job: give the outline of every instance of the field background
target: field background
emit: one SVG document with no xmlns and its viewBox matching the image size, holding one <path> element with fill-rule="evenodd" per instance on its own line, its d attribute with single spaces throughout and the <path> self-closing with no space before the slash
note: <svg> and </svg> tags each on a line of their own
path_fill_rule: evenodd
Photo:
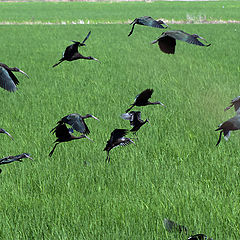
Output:
<svg viewBox="0 0 240 240">
<path fill-rule="evenodd" d="M 1 102 L 1 126 L 12 134 L 16 141 L 11 141 L 7 136 L 1 135 L 1 157 L 28 152 L 35 159 L 3 166 L 0 178 L 0 239 L 187 239 L 187 237 L 164 231 L 163 218 L 169 218 L 187 226 L 190 232 L 206 234 L 214 239 L 240 239 L 239 227 L 240 217 L 239 176 L 239 132 L 233 132 L 228 142 L 223 141 L 216 147 L 218 133 L 214 131 L 220 123 L 235 115 L 233 108 L 227 112 L 223 111 L 232 99 L 239 95 L 239 81 L 240 77 L 239 54 L 240 24 L 193 24 L 171 25 L 171 29 L 179 29 L 205 37 L 213 45 L 208 48 L 194 46 L 178 41 L 175 55 L 167 55 L 161 52 L 157 45 L 149 44 L 161 34 L 161 30 L 137 25 L 132 36 L 127 37 L 131 27 L 126 24 L 67 24 L 73 21 L 90 20 L 94 23 L 126 21 L 140 16 L 149 15 L 155 18 L 186 20 L 189 14 L 195 19 L 205 15 L 207 19 L 240 20 L 239 12 L 240 3 L 235 1 L 224 2 L 184 3 L 173 2 L 131 3 L 0 3 L 0 22 L 12 21 L 21 23 L 31 21 L 55 22 L 66 21 L 66 25 L 0 25 L 1 61 L 12 67 L 16 66 L 29 74 L 30 80 L 20 74 L 16 74 L 20 82 L 17 93 L 10 93 L 0 88 Z M 146 88 L 154 88 L 153 101 L 161 100 L 167 107 L 155 106 L 134 108 L 142 111 L 142 117 L 150 119 L 150 125 L 146 124 L 139 132 L 136 144 L 111 150 L 111 163 L 105 163 L 106 154 L 103 150 L 111 132 L 116 128 L 129 128 L 129 123 L 119 117 L 133 101 L 136 95 Z M 60 144 L 51 158 L 47 157 L 56 139 L 49 132 L 60 118 L 75 111 L 83 115 L 90 113 L 99 118 L 99 122 L 92 119 L 87 120 L 94 144 L 86 139 Z M 81 54 L 97 57 L 102 63 L 87 61 L 64 62 L 54 69 L 50 66 L 56 63 L 67 46 L 71 44 L 70 40 L 82 40 L 91 29 L 92 33 L 85 46 L 80 48 Z"/>
</svg>

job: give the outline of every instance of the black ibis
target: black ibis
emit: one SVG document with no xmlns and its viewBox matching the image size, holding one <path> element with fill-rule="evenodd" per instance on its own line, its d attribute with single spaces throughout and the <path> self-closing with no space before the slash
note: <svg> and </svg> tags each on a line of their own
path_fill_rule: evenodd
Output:
<svg viewBox="0 0 240 240">
<path fill-rule="evenodd" d="M 240 114 L 240 96 L 239 96 L 235 98 L 231 101 L 231 105 L 225 108 L 224 111 L 226 111 L 230 109 L 230 108 L 234 106 L 236 114 Z"/>
<path fill-rule="evenodd" d="M 218 141 L 216 145 L 217 147 L 218 145 L 219 144 L 221 140 L 222 134 L 223 132 L 225 140 L 228 140 L 230 136 L 230 131 L 232 131 L 239 130 L 240 128 L 240 116 L 239 114 L 237 115 L 232 118 L 231 118 L 218 126 L 220 127 L 215 130 L 216 131 L 220 131 L 220 133 Z"/>
<path fill-rule="evenodd" d="M 1 128 L 0 129 L 0 133 L 3 133 L 7 135 L 13 140 L 13 137 L 5 130 Z"/>
<path fill-rule="evenodd" d="M 85 135 L 81 135 L 78 137 L 75 136 L 71 134 L 70 129 L 69 130 L 65 124 L 60 124 L 55 127 L 55 128 L 50 131 L 51 132 L 56 135 L 57 139 L 54 143 L 56 143 L 53 148 L 49 155 L 51 157 L 56 147 L 59 143 L 66 142 L 78 139 L 85 138 L 86 138 L 92 141 L 90 138 Z"/>
<path fill-rule="evenodd" d="M 126 110 L 126 112 L 130 111 L 134 106 L 143 106 L 159 104 L 165 107 L 165 105 L 159 101 L 155 102 L 151 102 L 147 100 L 150 98 L 151 98 L 151 96 L 154 90 L 152 89 L 147 89 L 145 90 L 138 95 L 137 95 L 133 104 L 132 103 L 130 108 Z"/>
<path fill-rule="evenodd" d="M 129 120 L 130 122 L 130 124 L 133 128 L 129 131 L 136 133 L 144 124 L 148 122 L 149 124 L 149 120 L 147 118 L 144 122 L 141 118 L 141 112 L 139 111 L 130 111 L 132 112 L 122 114 L 121 117 L 126 120 Z"/>
<path fill-rule="evenodd" d="M 7 64 L 0 63 L 0 87 L 1 87 L 10 92 L 15 92 L 17 89 L 16 85 L 20 84 L 19 83 L 18 79 L 16 77 L 13 73 L 14 72 L 19 72 L 23 74 L 29 78 L 29 76 L 23 71 L 16 67 L 11 68 L 6 65 Z"/>
<path fill-rule="evenodd" d="M 164 225 L 165 229 L 169 232 L 172 232 L 177 231 L 175 232 L 183 233 L 187 234 L 188 232 L 187 228 L 185 226 L 181 225 L 180 226 L 177 222 L 176 224 L 175 222 L 165 218 L 164 221 Z"/>
<path fill-rule="evenodd" d="M 212 238 L 208 238 L 205 234 L 198 234 L 191 236 L 187 239 L 190 240 L 214 240 Z"/>
<path fill-rule="evenodd" d="M 81 115 L 77 113 L 72 113 L 74 114 L 70 114 L 64 117 L 59 121 L 58 120 L 57 124 L 61 124 L 60 125 L 64 123 L 71 125 L 73 129 L 83 134 L 89 134 L 90 132 L 84 120 L 85 119 L 89 118 L 93 118 L 99 121 L 99 119 L 94 116 L 90 114 L 84 115 L 86 116 L 81 116 Z M 55 128 L 51 130 L 52 132 Z"/>
<path fill-rule="evenodd" d="M 52 66 L 55 67 L 64 61 L 72 61 L 80 59 L 92 60 L 99 61 L 99 60 L 95 58 L 90 56 L 86 57 L 82 55 L 78 52 L 78 47 L 81 46 L 85 46 L 84 42 L 87 40 L 90 35 L 91 32 L 91 30 L 83 41 L 81 44 L 81 42 L 73 41 L 71 41 L 75 43 L 71 45 L 66 48 L 63 54 L 63 57 L 59 60 L 60 61 Z"/>
<path fill-rule="evenodd" d="M 135 144 L 131 139 L 124 136 L 128 133 L 128 130 L 126 129 L 116 129 L 111 133 L 110 140 L 108 140 L 105 149 L 104 147 L 104 151 L 107 151 L 107 156 L 106 161 L 109 162 L 110 162 L 110 158 L 109 154 L 110 150 L 118 146 L 125 146 L 132 143 Z"/>
<path fill-rule="evenodd" d="M 143 25 L 157 28 L 166 28 L 169 26 L 166 24 L 161 20 L 154 20 L 152 17 L 148 16 L 144 16 L 142 17 L 137 18 L 131 23 L 130 24 L 130 25 L 133 24 L 132 28 L 129 34 L 127 35 L 130 36 L 133 32 L 135 24 Z M 167 27 L 162 26 L 162 24 L 166 26 Z"/>
<path fill-rule="evenodd" d="M 22 161 L 23 158 L 27 158 L 32 159 L 28 153 L 24 153 L 19 155 L 14 156 L 10 156 L 0 159 L 0 165 L 5 164 L 11 163 L 15 161 L 23 162 Z M 0 170 L 0 174 L 2 172 L 1 168 Z"/>
<path fill-rule="evenodd" d="M 152 44 L 158 43 L 160 50 L 168 54 L 174 54 L 175 52 L 176 39 L 177 40 L 179 40 L 184 41 L 190 44 L 194 44 L 200 46 L 205 46 L 207 47 L 211 45 L 212 44 L 208 44 L 206 45 L 199 41 L 198 38 L 207 42 L 205 39 L 196 34 L 189 34 L 181 30 L 173 30 L 171 31 L 163 32 L 160 37 L 152 42 Z"/>
</svg>

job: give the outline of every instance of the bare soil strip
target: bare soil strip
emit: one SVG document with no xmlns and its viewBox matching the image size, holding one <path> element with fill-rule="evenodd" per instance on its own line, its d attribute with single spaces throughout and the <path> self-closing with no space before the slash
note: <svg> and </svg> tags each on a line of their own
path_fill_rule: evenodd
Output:
<svg viewBox="0 0 240 240">
<path fill-rule="evenodd" d="M 84 21 L 85 20 L 79 20 L 77 21 L 68 21 L 54 22 L 30 21 L 19 22 L 11 21 L 6 21 L 0 22 L 0 25 L 58 25 L 77 24 L 128 24 L 132 22 L 131 20 L 125 21 L 118 21 L 110 22 L 112 21 L 100 22 L 96 22 L 88 20 Z M 238 20 L 178 20 L 180 21 L 174 20 L 162 20 L 168 24 L 227 24 L 229 23 L 240 24 L 240 21 Z"/>
</svg>

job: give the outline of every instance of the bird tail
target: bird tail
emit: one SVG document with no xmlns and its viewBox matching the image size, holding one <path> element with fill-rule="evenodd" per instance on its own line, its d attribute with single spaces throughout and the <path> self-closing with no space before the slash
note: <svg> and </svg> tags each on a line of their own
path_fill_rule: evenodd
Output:
<svg viewBox="0 0 240 240">
<path fill-rule="evenodd" d="M 49 157 L 51 157 L 56 147 L 59 143 L 56 143 L 53 148 L 51 152 L 49 153 Z"/>
<path fill-rule="evenodd" d="M 134 103 L 133 105 L 132 103 L 130 108 L 126 110 L 126 113 L 130 111 L 134 106 Z"/>
<path fill-rule="evenodd" d="M 55 67 L 64 61 L 65 60 L 58 60 L 60 61 L 52 66 L 53 67 Z"/>
</svg>

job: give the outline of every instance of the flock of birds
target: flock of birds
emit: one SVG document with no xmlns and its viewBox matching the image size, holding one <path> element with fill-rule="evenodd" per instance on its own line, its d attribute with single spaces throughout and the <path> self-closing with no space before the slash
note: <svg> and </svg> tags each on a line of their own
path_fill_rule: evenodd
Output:
<svg viewBox="0 0 240 240">
<path fill-rule="evenodd" d="M 57 122 L 57 126 L 50 131 L 56 135 L 55 145 L 49 155 L 51 157 L 55 150 L 58 144 L 78 139 L 86 138 L 93 141 L 87 136 L 90 132 L 85 122 L 87 118 L 99 119 L 90 114 L 84 116 L 74 113 L 66 116 Z M 212 44 L 203 44 L 200 40 L 207 42 L 205 39 L 196 34 L 189 34 L 181 30 L 170 30 L 162 33 L 157 39 L 152 42 L 152 44 L 158 43 L 160 50 L 167 54 L 174 54 L 175 52 L 176 40 L 184 41 L 190 44 L 207 47 Z M 135 133 L 146 123 L 150 121 L 147 118 L 144 122 L 141 118 L 141 111 L 130 111 L 133 107 L 138 106 L 156 105 L 157 104 L 165 106 L 162 102 L 149 102 L 153 92 L 153 89 L 147 89 L 137 95 L 134 102 L 121 117 L 126 120 L 129 120 L 132 127 L 133 128 L 129 131 Z M 216 145 L 220 143 L 223 132 L 226 141 L 230 135 L 230 131 L 240 130 L 240 96 L 232 100 L 231 105 L 224 110 L 229 110 L 233 105 L 237 114 L 232 118 L 221 124 L 215 131 L 220 131 L 219 139 Z M 0 63 L 0 86 L 6 90 L 12 92 L 16 92 L 19 82 L 13 72 L 19 72 L 28 77 L 26 73 L 18 68 L 9 68 L 6 64 Z M 98 59 L 91 56 L 84 56 L 78 52 L 78 48 L 85 45 L 86 40 L 90 37 L 91 31 L 90 31 L 82 42 L 74 41 L 72 45 L 68 46 L 65 50 L 62 57 L 53 67 L 57 66 L 64 61 L 74 61 L 79 59 L 92 60 L 100 62 Z M 109 154 L 110 150 L 118 146 L 125 146 L 129 144 L 134 143 L 133 139 L 125 136 L 130 132 L 126 129 L 115 129 L 112 133 L 104 149 L 107 153 L 106 161 L 109 162 L 110 158 Z M 128 36 L 131 36 L 134 30 L 135 24 L 164 29 L 170 27 L 161 20 L 155 20 L 147 15 L 143 17 L 137 18 L 131 23 L 132 28 Z M 32 159 L 29 154 L 24 153 L 19 155 L 6 157 L 0 160 L 0 164 L 7 164 L 16 161 L 23 161 L 20 159 L 27 158 Z M 207 239 L 202 233 L 188 238 L 189 239 Z M 3 129 L 0 129 L 0 133 L 6 134 L 13 139 L 9 133 Z M 72 134 L 74 130 L 81 133 L 81 135 L 77 137 Z M 70 125 L 72 127 L 68 128 L 66 124 Z M 174 224 L 168 226 L 176 226 L 175 222 Z"/>
</svg>

